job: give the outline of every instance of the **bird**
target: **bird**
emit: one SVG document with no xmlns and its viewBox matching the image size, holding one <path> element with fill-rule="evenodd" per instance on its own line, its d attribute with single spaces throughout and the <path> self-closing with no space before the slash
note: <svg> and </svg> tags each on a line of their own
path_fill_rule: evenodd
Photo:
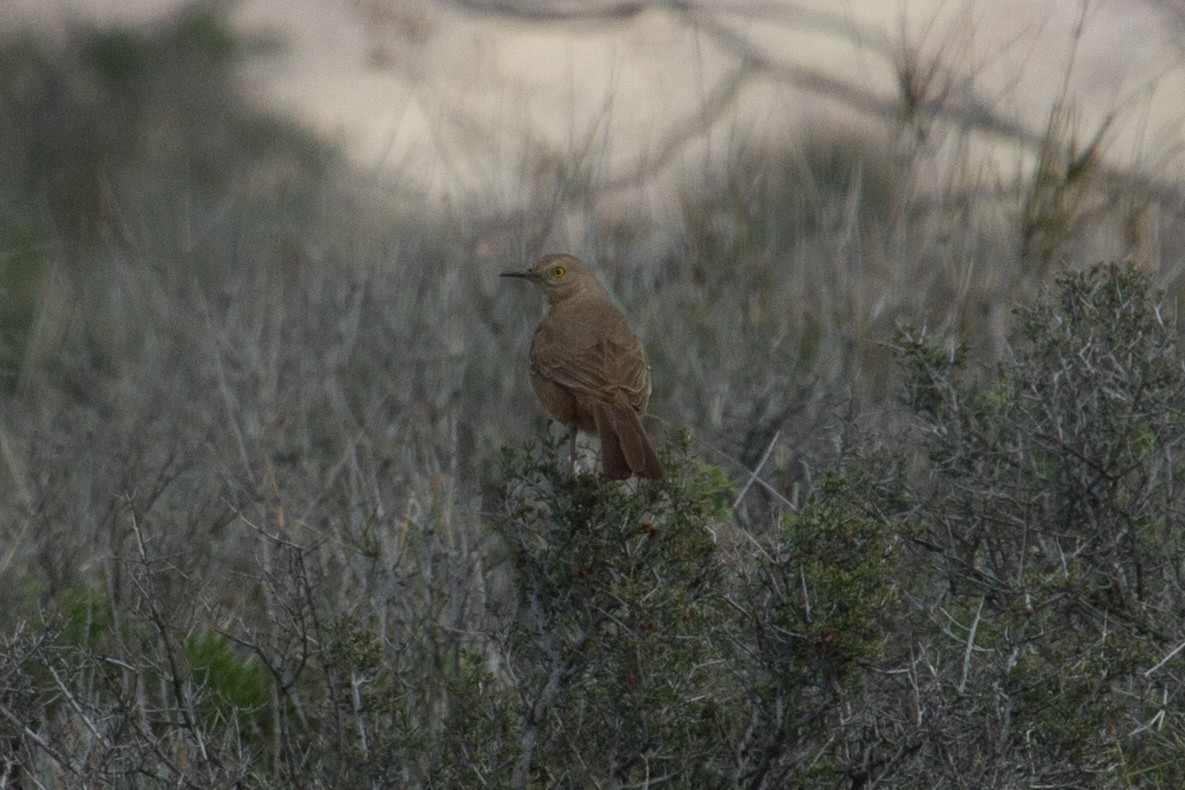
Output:
<svg viewBox="0 0 1185 790">
<path fill-rule="evenodd" d="M 550 416 L 570 429 L 571 463 L 575 472 L 575 443 L 579 430 L 600 438 L 603 473 L 610 479 L 623 480 L 633 476 L 656 480 L 664 478 L 664 469 L 641 423 L 651 392 L 650 364 L 644 349 L 625 316 L 591 270 L 573 255 L 546 254 L 525 270 L 503 271 L 500 276 L 528 280 L 545 296 L 549 309 L 536 326 L 529 354 L 532 387 L 540 403 Z"/>
</svg>

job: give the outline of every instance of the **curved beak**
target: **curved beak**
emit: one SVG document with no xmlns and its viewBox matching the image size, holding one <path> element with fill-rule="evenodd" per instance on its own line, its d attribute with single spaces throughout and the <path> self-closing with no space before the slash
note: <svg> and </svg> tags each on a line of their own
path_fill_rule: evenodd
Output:
<svg viewBox="0 0 1185 790">
<path fill-rule="evenodd" d="M 533 272 L 526 270 L 509 270 L 500 273 L 499 277 L 509 277 L 533 280 L 536 276 Z"/>
</svg>

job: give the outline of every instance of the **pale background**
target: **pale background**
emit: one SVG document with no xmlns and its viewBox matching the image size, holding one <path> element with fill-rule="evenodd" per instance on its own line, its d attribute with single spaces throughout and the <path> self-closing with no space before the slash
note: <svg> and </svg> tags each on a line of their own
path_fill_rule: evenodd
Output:
<svg viewBox="0 0 1185 790">
<path fill-rule="evenodd" d="M 1061 99 L 1073 105 L 1081 135 L 1088 139 L 1110 112 L 1117 116 L 1106 151 L 1109 164 L 1166 175 L 1162 168 L 1182 147 L 1181 108 L 1185 106 L 1185 11 L 1177 4 L 1148 0 L 943 2 L 862 0 L 701 4 L 712 12 L 681 13 L 659 6 L 620 19 L 583 21 L 528 21 L 472 12 L 461 3 L 400 0 L 243 0 L 230 6 L 237 29 L 263 46 L 240 67 L 244 86 L 258 101 L 300 120 L 341 147 L 361 168 L 439 202 L 484 192 L 512 200 L 526 156 L 564 158 L 595 148 L 598 179 L 615 184 L 662 151 L 672 134 L 704 119 L 708 97 L 740 64 L 740 52 L 722 45 L 713 25 L 723 24 L 762 57 L 823 83 L 811 90 L 799 79 L 753 75 L 712 120 L 709 133 L 682 147 L 662 176 L 709 162 L 739 136 L 779 135 L 808 128 L 863 128 L 878 100 L 891 107 L 896 88 L 892 59 L 910 46 L 954 70 L 953 92 L 974 92 L 978 106 L 1041 136 L 1051 108 Z M 178 0 L 3 0 L 1 23 L 31 22 L 52 35 L 84 20 L 102 25 L 160 18 L 182 5 Z M 1026 151 L 986 133 L 979 143 L 1005 180 Z M 563 2 L 535 7 L 567 8 Z M 846 96 L 828 88 L 844 85 Z"/>
</svg>

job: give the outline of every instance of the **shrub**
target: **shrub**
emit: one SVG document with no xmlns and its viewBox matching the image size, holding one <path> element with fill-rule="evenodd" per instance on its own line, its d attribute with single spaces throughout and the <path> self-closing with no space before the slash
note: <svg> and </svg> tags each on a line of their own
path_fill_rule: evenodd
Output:
<svg viewBox="0 0 1185 790">
<path fill-rule="evenodd" d="M 737 597 L 741 613 L 732 665 L 742 677 L 746 705 L 752 712 L 752 721 L 741 744 L 737 779 L 747 787 L 853 785 L 865 780 L 882 744 L 869 740 L 865 717 L 850 712 L 863 706 L 871 670 L 883 663 L 887 641 L 900 637 L 895 622 L 905 554 L 897 524 L 865 511 L 867 480 L 857 473 L 852 480 L 832 474 L 799 512 L 784 517 L 781 532 L 753 544 L 754 558 L 743 564 Z"/>
<path fill-rule="evenodd" d="M 916 450 L 926 459 L 923 482 L 906 487 L 907 501 L 898 504 L 919 529 L 918 544 L 932 557 L 946 591 L 936 589 L 930 635 L 956 627 L 966 641 L 957 676 L 947 679 L 961 697 L 943 702 L 971 710 L 982 735 L 977 748 L 959 747 L 959 759 L 979 764 L 982 780 L 1094 783 L 1119 770 L 1142 773 L 1150 742 L 1169 740 L 1179 758 L 1154 760 L 1165 782 L 1179 775 L 1182 721 L 1156 700 L 1160 690 L 1179 687 L 1179 673 L 1157 662 L 1181 642 L 1185 592 L 1180 583 L 1184 503 L 1179 486 L 1185 383 L 1175 324 L 1141 272 L 1129 265 L 1104 265 L 1065 275 L 1033 307 L 1019 310 L 1011 354 L 994 376 L 975 376 L 960 359 L 915 334 L 902 339 L 908 402 L 917 416 Z"/>
<path fill-rule="evenodd" d="M 721 678 L 720 640 L 713 638 L 728 623 L 717 544 L 728 504 L 728 485 L 716 470 L 690 459 L 685 446 L 682 452 L 665 454 L 666 481 L 618 484 L 594 475 L 567 476 L 552 449 L 506 456 L 500 509 L 490 516 L 493 528 L 504 540 L 517 594 L 512 618 L 495 638 L 504 688 L 494 707 L 472 722 L 500 722 L 503 748 L 499 763 L 488 766 L 508 772 L 512 784 L 578 785 L 631 783 L 664 776 L 685 783 L 719 783 L 730 762 L 726 746 L 737 711 Z M 478 744 L 492 738 L 488 731 L 470 729 L 467 743 Z M 466 771 L 465 760 L 456 761 L 457 770 Z"/>
</svg>

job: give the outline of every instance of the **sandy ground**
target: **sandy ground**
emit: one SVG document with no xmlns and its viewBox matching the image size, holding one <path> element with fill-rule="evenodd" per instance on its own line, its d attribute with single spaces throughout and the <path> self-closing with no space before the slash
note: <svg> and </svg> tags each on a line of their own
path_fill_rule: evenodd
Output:
<svg viewBox="0 0 1185 790">
<path fill-rule="evenodd" d="M 839 128 L 867 124 L 866 108 L 896 95 L 893 60 L 910 40 L 924 53 L 954 68 L 953 94 L 973 83 L 986 108 L 1040 132 L 1054 103 L 1063 97 L 1073 103 L 1084 138 L 1118 108 L 1108 154 L 1115 161 L 1160 161 L 1185 143 L 1181 122 L 1185 101 L 1185 13 L 1163 0 L 994 0 L 990 2 L 847 0 L 704 2 L 714 13 L 685 15 L 659 8 L 599 23 L 520 21 L 469 12 L 456 3 L 403 0 L 240 0 L 231 6 L 234 23 L 243 33 L 279 43 L 242 65 L 243 85 L 263 104 L 294 116 L 341 145 L 360 166 L 438 199 L 483 190 L 512 196 L 526 168 L 539 169 L 549 159 L 587 155 L 593 179 L 620 180 L 656 158 L 679 130 L 696 127 L 711 110 L 714 91 L 737 72 L 743 53 L 720 42 L 718 22 L 778 71 L 796 69 L 824 86 L 810 91 L 796 81 L 760 75 L 750 78 L 673 168 L 700 166 L 739 137 L 774 136 L 820 126 Z M 0 25 L 31 23 L 51 31 L 84 20 L 102 24 L 148 23 L 179 8 L 180 0 L 0 0 Z M 853 91 L 848 97 L 828 88 L 830 80 Z M 538 3 L 545 8 L 576 7 L 567 3 Z"/>
</svg>

